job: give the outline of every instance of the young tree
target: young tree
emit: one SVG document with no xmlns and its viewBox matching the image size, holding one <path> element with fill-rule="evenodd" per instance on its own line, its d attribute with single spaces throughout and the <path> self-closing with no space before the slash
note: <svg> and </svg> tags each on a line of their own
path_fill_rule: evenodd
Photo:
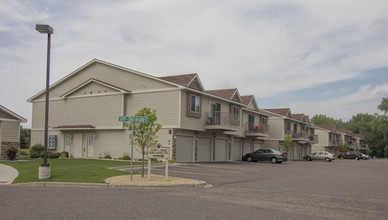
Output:
<svg viewBox="0 0 388 220">
<path fill-rule="evenodd" d="M 289 135 L 291 134 L 287 134 L 286 138 L 285 136 L 284 145 L 284 151 L 287 152 L 289 151 L 289 147 L 293 146 L 294 144 L 294 143 L 291 136 Z"/>
<path fill-rule="evenodd" d="M 339 150 L 338 148 L 339 152 L 344 153 L 348 151 L 349 151 L 348 143 L 342 143 L 344 144 L 340 145 Z"/>
<path fill-rule="evenodd" d="M 157 142 L 157 138 L 156 133 L 161 129 L 161 125 L 157 123 L 156 124 L 157 119 L 156 110 L 152 110 L 149 108 L 144 107 L 144 108 L 139 111 L 139 112 L 135 114 L 135 116 L 139 116 L 148 117 L 148 122 L 144 123 L 133 123 L 134 128 L 133 131 L 133 140 L 136 145 L 140 147 L 141 152 L 142 156 L 142 177 L 144 177 L 144 161 L 145 155 L 147 152 L 148 148 L 154 146 Z M 126 127 L 127 126 L 130 132 L 129 140 L 132 136 L 132 123 L 127 123 Z"/>
</svg>

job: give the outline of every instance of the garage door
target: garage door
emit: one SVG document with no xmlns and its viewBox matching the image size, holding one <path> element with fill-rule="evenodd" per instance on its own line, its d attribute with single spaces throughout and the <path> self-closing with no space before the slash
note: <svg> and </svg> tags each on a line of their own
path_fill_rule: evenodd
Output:
<svg viewBox="0 0 388 220">
<path fill-rule="evenodd" d="M 206 162 L 211 161 L 211 145 L 212 139 L 210 138 L 200 138 L 199 136 L 197 144 L 197 161 L 202 162 Z"/>
<path fill-rule="evenodd" d="M 241 141 L 233 141 L 232 152 L 232 160 L 238 161 L 236 160 L 241 160 L 242 157 L 241 152 L 242 150 L 241 145 Z"/>
<path fill-rule="evenodd" d="M 193 137 L 185 136 L 178 136 L 177 134 L 176 139 L 176 162 L 192 162 L 193 154 Z"/>
<path fill-rule="evenodd" d="M 249 142 L 244 142 L 244 152 L 243 150 L 244 154 L 243 152 L 244 155 L 248 153 L 251 153 L 252 152 L 251 145 L 253 143 Z"/>
<path fill-rule="evenodd" d="M 215 161 L 226 161 L 227 159 L 227 140 L 223 139 L 216 139 L 215 142 Z"/>
<path fill-rule="evenodd" d="M 254 143 L 254 151 L 259 150 L 261 145 L 259 144 L 261 143 Z"/>
</svg>

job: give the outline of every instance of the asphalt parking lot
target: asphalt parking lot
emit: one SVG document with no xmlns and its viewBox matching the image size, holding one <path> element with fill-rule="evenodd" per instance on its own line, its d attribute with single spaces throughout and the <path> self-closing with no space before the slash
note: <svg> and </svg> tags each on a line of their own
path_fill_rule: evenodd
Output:
<svg viewBox="0 0 388 220">
<path fill-rule="evenodd" d="M 0 194 L 4 199 L 0 200 L 0 210 L 5 211 L 7 219 L 126 219 L 284 219 L 387 219 L 388 213 L 388 160 L 369 160 L 365 161 L 347 160 L 336 160 L 329 163 L 321 161 L 290 161 L 280 164 L 239 162 L 229 163 L 199 163 L 177 164 L 169 167 L 170 176 L 182 177 L 203 180 L 212 185 L 211 187 L 112 188 L 14 186 L 0 186 Z M 164 174 L 164 166 L 153 167 L 152 173 Z"/>
<path fill-rule="evenodd" d="M 277 209 L 281 212 L 285 212 L 296 218 L 330 218 L 377 219 L 387 219 L 388 213 L 388 160 L 337 160 L 331 162 L 317 161 L 290 161 L 280 164 L 274 164 L 263 162 L 248 162 L 212 163 L 196 163 L 178 164 L 169 168 L 169 175 L 174 176 L 203 180 L 214 186 L 205 193 L 210 194 L 214 193 L 224 199 L 231 198 L 237 203 L 255 205 L 261 208 L 267 208 L 273 211 Z M 152 173 L 164 174 L 164 167 L 153 168 Z"/>
</svg>

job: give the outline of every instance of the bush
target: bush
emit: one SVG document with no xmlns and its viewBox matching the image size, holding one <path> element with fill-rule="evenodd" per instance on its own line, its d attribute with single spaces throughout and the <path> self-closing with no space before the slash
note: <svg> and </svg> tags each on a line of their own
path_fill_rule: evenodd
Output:
<svg viewBox="0 0 388 220">
<path fill-rule="evenodd" d="M 112 157 L 111 157 L 109 152 L 105 152 L 104 155 L 104 157 L 102 158 L 107 159 L 112 159 Z"/>
<path fill-rule="evenodd" d="M 61 153 L 61 157 L 64 156 L 67 158 L 69 158 L 69 152 L 64 151 L 62 152 Z"/>
<path fill-rule="evenodd" d="M 124 153 L 122 157 L 118 158 L 120 160 L 131 160 L 131 158 L 128 154 Z"/>
<path fill-rule="evenodd" d="M 62 155 L 62 153 L 59 158 L 60 159 L 67 159 L 66 155 Z"/>
<path fill-rule="evenodd" d="M 59 158 L 61 155 L 59 152 L 47 151 L 47 158 Z M 41 152 L 40 154 L 40 158 L 44 158 L 44 152 Z"/>
<path fill-rule="evenodd" d="M 40 157 L 40 153 L 36 152 L 30 152 L 30 158 L 39 158 Z"/>
<path fill-rule="evenodd" d="M 29 155 L 29 151 L 26 149 L 21 149 L 20 152 L 20 156 L 28 156 Z"/>
<path fill-rule="evenodd" d="M 43 151 L 44 153 L 44 146 L 41 144 L 36 144 L 30 148 L 30 157 L 33 158 L 38 158 Z"/>
</svg>

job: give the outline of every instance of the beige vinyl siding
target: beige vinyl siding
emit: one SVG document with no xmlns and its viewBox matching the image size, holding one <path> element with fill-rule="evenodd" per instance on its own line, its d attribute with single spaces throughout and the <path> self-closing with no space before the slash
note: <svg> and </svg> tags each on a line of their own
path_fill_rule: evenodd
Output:
<svg viewBox="0 0 388 220">
<path fill-rule="evenodd" d="M 129 116 L 134 115 L 140 110 L 144 107 L 149 107 L 147 108 L 155 109 L 158 118 L 157 123 L 161 124 L 165 127 L 179 127 L 179 101 L 178 103 L 179 97 L 179 90 L 174 91 L 169 91 L 149 93 L 144 93 L 128 95 L 126 97 L 126 115 Z"/>
<path fill-rule="evenodd" d="M 159 81 L 136 74 L 117 68 L 100 63 L 94 63 L 89 66 L 85 69 L 78 73 L 68 78 L 63 82 L 59 84 L 50 90 L 50 98 L 57 98 L 71 90 L 90 79 L 93 78 L 118 87 L 124 89 L 131 91 L 142 91 L 156 89 L 170 88 L 174 88 L 175 86 Z M 44 99 L 45 95 L 44 93 L 35 99 L 36 100 Z"/>
<path fill-rule="evenodd" d="M 0 118 L 9 119 L 15 119 L 15 118 L 5 112 L 1 110 L 0 111 Z"/>
<path fill-rule="evenodd" d="M 20 123 L 18 122 L 3 121 L 2 124 L 2 139 L 0 139 L 4 142 L 19 142 L 19 129 Z"/>
<path fill-rule="evenodd" d="M 253 103 L 255 102 L 251 101 L 247 107 L 248 109 L 257 110 L 258 110 L 254 104 Z"/>
<path fill-rule="evenodd" d="M 270 130 L 269 134 L 270 134 L 269 138 L 273 139 L 277 139 L 284 140 L 285 134 L 285 126 L 284 119 L 280 117 L 269 117 L 268 122 L 268 123 L 270 126 Z"/>
<path fill-rule="evenodd" d="M 181 128 L 186 129 L 202 131 L 204 131 L 206 116 L 206 111 L 209 111 L 210 107 L 209 100 L 206 96 L 201 95 L 201 116 L 200 118 L 187 116 L 188 106 L 188 98 L 187 91 L 181 91 Z"/>
<path fill-rule="evenodd" d="M 122 95 L 113 95 L 111 96 L 100 96 L 84 98 L 70 99 L 66 100 L 67 104 L 66 109 L 67 112 L 65 125 L 92 125 L 98 127 L 120 127 L 121 123 L 117 120 L 122 113 Z M 63 125 L 65 123 L 54 125 L 55 126 Z"/>
</svg>

